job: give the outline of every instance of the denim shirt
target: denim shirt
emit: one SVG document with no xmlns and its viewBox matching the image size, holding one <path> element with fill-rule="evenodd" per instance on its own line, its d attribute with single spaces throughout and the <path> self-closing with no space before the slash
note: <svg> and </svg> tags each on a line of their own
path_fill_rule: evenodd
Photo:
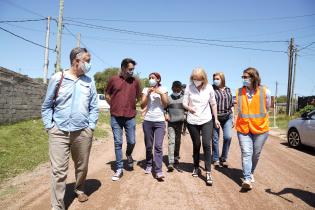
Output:
<svg viewBox="0 0 315 210">
<path fill-rule="evenodd" d="M 46 129 L 51 129 L 55 124 L 60 130 L 69 132 L 74 131 L 80 130 L 88 127 L 92 129 L 95 129 L 98 118 L 99 111 L 97 101 L 97 94 L 94 82 L 91 78 L 85 75 L 80 76 L 80 78 L 74 80 L 70 77 L 64 72 L 64 77 L 56 99 L 54 111 L 53 108 L 53 100 L 55 95 L 56 89 L 61 78 L 61 72 L 60 72 L 53 75 L 50 80 L 49 83 L 45 99 L 42 105 L 42 118 Z"/>
</svg>

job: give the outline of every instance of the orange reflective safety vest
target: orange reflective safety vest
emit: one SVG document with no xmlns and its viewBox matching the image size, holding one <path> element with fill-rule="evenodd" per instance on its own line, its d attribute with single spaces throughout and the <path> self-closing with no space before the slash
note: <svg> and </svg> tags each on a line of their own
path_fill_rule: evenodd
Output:
<svg viewBox="0 0 315 210">
<path fill-rule="evenodd" d="M 266 89 L 263 85 L 262 87 L 258 87 L 255 93 L 252 98 L 251 102 L 249 104 L 248 98 L 246 94 L 246 87 L 239 88 L 236 94 L 236 100 L 238 112 L 236 123 L 236 130 L 241 133 L 246 134 L 250 133 L 255 134 L 260 134 L 269 131 L 269 124 L 268 113 L 266 107 Z"/>
</svg>

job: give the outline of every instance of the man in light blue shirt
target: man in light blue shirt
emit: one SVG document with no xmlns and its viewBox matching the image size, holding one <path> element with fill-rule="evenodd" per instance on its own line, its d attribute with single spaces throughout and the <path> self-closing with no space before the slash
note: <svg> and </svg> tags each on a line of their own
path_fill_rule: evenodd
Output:
<svg viewBox="0 0 315 210">
<path fill-rule="evenodd" d="M 45 99 L 42 105 L 42 116 L 45 127 L 49 135 L 49 153 L 51 165 L 51 203 L 53 210 L 65 209 L 65 205 L 63 200 L 65 192 L 67 172 L 70 153 L 74 162 L 76 182 L 75 187 L 75 192 L 80 202 L 88 201 L 88 197 L 84 192 L 84 185 L 88 169 L 89 154 L 91 149 L 93 133 L 98 119 L 99 112 L 97 102 L 97 94 L 94 82 L 91 78 L 85 75 L 91 68 L 90 61 L 91 57 L 88 51 L 84 48 L 77 47 L 71 51 L 70 56 L 71 68 L 55 74 L 50 79 Z"/>
</svg>

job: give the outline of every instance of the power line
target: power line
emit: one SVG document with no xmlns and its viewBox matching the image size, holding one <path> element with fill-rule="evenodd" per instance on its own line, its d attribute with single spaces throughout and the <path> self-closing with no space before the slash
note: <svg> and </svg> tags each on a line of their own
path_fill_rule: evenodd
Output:
<svg viewBox="0 0 315 210">
<path fill-rule="evenodd" d="M 1 1 L 4 3 L 8 4 L 12 6 L 20 9 L 27 12 L 40 17 L 44 18 L 46 17 L 38 13 L 26 8 L 21 6 L 9 1 Z"/>
<path fill-rule="evenodd" d="M 315 16 L 315 12 L 311 14 L 300 15 L 294 16 L 274 17 L 266 18 L 254 18 L 250 19 L 246 18 L 241 19 L 221 20 L 137 20 L 117 19 L 110 19 L 92 18 L 72 17 L 66 17 L 64 18 L 70 20 L 77 19 L 89 21 L 96 21 L 111 22 L 115 22 L 136 23 L 217 23 L 232 22 L 259 21 L 267 21 L 282 20 L 293 19 L 309 17 Z"/>
<path fill-rule="evenodd" d="M 301 51 L 313 45 L 314 43 L 315 45 L 315 41 L 313 42 L 312 42 L 309 44 L 301 48 L 299 51 Z"/>
<path fill-rule="evenodd" d="M 284 40 L 259 40 L 255 41 L 251 40 L 227 40 L 213 39 L 195 38 L 186 37 L 172 36 L 158 34 L 154 34 L 150 33 L 139 32 L 128 30 L 115 28 L 103 26 L 92 24 L 87 23 L 79 21 L 69 20 L 68 21 L 76 23 L 79 23 L 84 25 L 89 26 L 100 28 L 108 29 L 109 30 L 125 32 L 131 33 L 135 33 L 140 34 L 157 36 L 162 37 L 166 37 L 184 39 L 201 41 L 214 42 L 234 43 L 236 42 L 239 43 L 278 43 L 276 42 L 283 43 L 287 43 L 290 41 Z M 68 23 L 70 25 L 74 25 L 79 26 L 75 24 Z M 81 25 L 80 25 L 80 26 L 85 27 Z"/>
<path fill-rule="evenodd" d="M 222 40 L 211 40 L 205 39 L 189 38 L 185 37 L 173 36 L 158 34 L 146 33 L 121 29 L 114 28 L 110 27 L 101 26 L 90 24 L 83 23 L 83 25 L 70 23 L 66 23 L 64 24 L 71 25 L 81 27 L 96 29 L 115 32 L 118 33 L 133 34 L 131 35 L 143 36 L 152 37 L 177 41 L 192 43 L 201 44 L 205 45 L 222 47 L 233 48 L 239 49 L 250 50 L 267 52 L 288 53 L 284 51 L 265 49 L 254 48 L 229 45 L 218 44 L 212 43 L 208 43 L 209 41 L 214 42 L 220 42 L 218 41 L 225 42 Z M 202 41 L 207 41 L 205 42 L 200 42 Z"/>
<path fill-rule="evenodd" d="M 11 23 L 26 22 L 31 22 L 40 21 L 44 21 L 45 20 L 46 22 L 47 18 L 43 18 L 41 19 L 33 19 L 19 20 L 0 20 L 0 23 Z"/>
<path fill-rule="evenodd" d="M 46 47 L 42 45 L 27 39 L 21 36 L 16 34 L 1 27 L 0 28 L 0 29 L 12 35 L 21 39 L 25 41 L 33 44 L 43 48 L 46 48 Z M 50 50 L 54 52 L 56 51 L 50 48 L 48 48 Z"/>
<path fill-rule="evenodd" d="M 90 51 L 92 54 L 93 55 L 97 58 L 102 62 L 107 65 L 110 65 L 106 62 L 96 54 L 92 51 L 91 51 L 89 47 L 89 53 Z M 63 26 L 70 34 L 72 36 L 76 39 L 78 38 L 74 35 L 76 34 L 74 34 L 70 31 L 66 25 L 63 25 Z M 88 48 L 82 41 L 80 41 L 82 45 L 86 48 Z"/>
</svg>

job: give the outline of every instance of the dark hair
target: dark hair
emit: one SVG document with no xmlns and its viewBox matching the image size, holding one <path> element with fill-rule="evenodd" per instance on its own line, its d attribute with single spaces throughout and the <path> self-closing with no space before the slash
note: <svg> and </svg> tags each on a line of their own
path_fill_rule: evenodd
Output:
<svg viewBox="0 0 315 210">
<path fill-rule="evenodd" d="M 83 52 L 84 53 L 88 53 L 88 50 L 85 48 L 75 47 L 77 48 L 73 48 L 70 53 L 70 64 L 72 65 L 73 60 L 76 59 L 76 56 L 81 53 Z"/>
<path fill-rule="evenodd" d="M 131 63 L 135 66 L 137 64 L 133 59 L 129 58 L 126 58 L 122 60 L 121 65 L 121 69 L 124 68 L 128 67 L 129 63 Z"/>
<path fill-rule="evenodd" d="M 177 87 L 181 88 L 182 87 L 182 83 L 179 81 L 174 81 L 172 84 L 172 89 L 173 87 Z"/>
<path fill-rule="evenodd" d="M 250 67 L 246 69 L 242 72 L 245 73 L 249 74 L 249 75 L 251 78 L 252 85 L 254 90 L 256 91 L 259 86 L 260 86 L 261 82 L 261 81 L 258 70 L 252 67 Z"/>
</svg>

